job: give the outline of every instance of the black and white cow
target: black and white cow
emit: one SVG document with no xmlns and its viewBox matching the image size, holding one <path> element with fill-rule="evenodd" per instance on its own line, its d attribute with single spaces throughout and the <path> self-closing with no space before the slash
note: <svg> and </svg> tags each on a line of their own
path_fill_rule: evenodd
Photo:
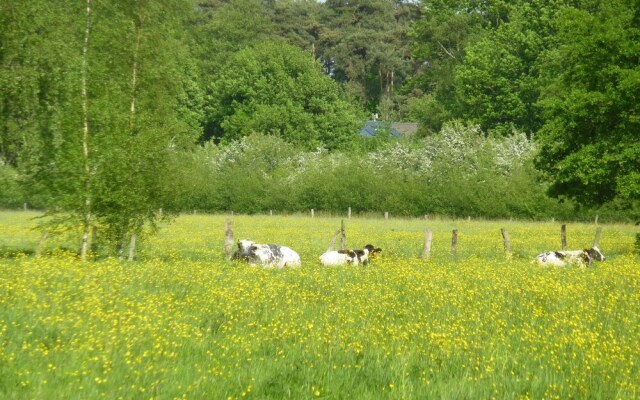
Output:
<svg viewBox="0 0 640 400">
<path fill-rule="evenodd" d="M 301 261 L 300 257 L 295 251 L 288 247 L 284 246 L 269 244 L 258 244 L 249 240 L 238 240 L 238 248 L 232 256 L 232 260 L 240 260 L 248 262 L 251 265 L 261 265 L 265 267 L 275 267 L 279 268 L 288 267 L 297 267 L 301 265 Z"/>
<path fill-rule="evenodd" d="M 534 263 L 546 266 L 563 266 L 567 265 L 588 266 L 590 265 L 592 261 L 605 261 L 605 257 L 597 246 L 590 249 L 567 251 L 551 251 L 540 254 L 534 259 Z"/>
<path fill-rule="evenodd" d="M 365 266 L 369 263 L 371 257 L 383 250 L 380 248 L 375 248 L 373 245 L 369 244 L 361 250 L 349 250 L 327 251 L 320 256 L 320 262 L 326 266 L 356 265 L 361 264 Z"/>
</svg>

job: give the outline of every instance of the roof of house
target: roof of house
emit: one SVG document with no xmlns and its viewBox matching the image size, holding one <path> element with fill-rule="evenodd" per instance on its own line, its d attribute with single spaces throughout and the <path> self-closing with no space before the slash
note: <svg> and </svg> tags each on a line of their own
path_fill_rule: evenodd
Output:
<svg viewBox="0 0 640 400">
<path fill-rule="evenodd" d="M 397 122 L 391 124 L 392 129 L 394 129 L 406 136 L 410 136 L 415 134 L 418 130 L 418 124 L 416 123 L 401 122 Z"/>
<path fill-rule="evenodd" d="M 391 123 L 383 121 L 367 121 L 360 131 L 360 136 L 371 137 L 378 135 L 376 134 L 387 132 L 396 137 L 410 136 L 416 133 L 418 128 L 417 123 Z"/>
</svg>

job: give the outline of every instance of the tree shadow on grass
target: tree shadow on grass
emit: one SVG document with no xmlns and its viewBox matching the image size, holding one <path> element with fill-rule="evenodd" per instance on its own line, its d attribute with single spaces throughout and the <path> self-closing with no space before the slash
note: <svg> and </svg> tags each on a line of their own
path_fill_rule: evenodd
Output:
<svg viewBox="0 0 640 400">
<path fill-rule="evenodd" d="M 0 258 L 12 259 L 26 257 L 35 255 L 35 250 L 26 248 L 12 248 L 0 247 Z"/>
<path fill-rule="evenodd" d="M 16 259 L 28 257 L 33 257 L 37 255 L 35 249 L 31 248 L 22 248 L 18 247 L 14 248 L 8 247 L 0 247 L 0 259 Z M 79 257 L 79 251 L 64 247 L 58 247 L 60 248 L 47 249 L 43 251 L 38 255 L 43 257 L 58 256 L 62 255 L 67 256 Z"/>
</svg>

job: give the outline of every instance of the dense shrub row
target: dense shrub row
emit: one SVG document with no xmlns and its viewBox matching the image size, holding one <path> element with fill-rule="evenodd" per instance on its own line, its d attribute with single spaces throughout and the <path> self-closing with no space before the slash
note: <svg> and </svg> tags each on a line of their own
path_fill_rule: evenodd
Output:
<svg viewBox="0 0 640 400">
<path fill-rule="evenodd" d="M 355 147 L 351 152 L 301 151 L 276 137 L 255 134 L 227 145 L 206 144 L 181 162 L 182 175 L 174 206 L 184 210 L 196 209 L 204 211 L 232 211 L 244 213 L 307 211 L 311 208 L 328 212 L 343 213 L 350 206 L 354 212 L 388 212 L 398 215 L 416 216 L 426 214 L 439 214 L 458 216 L 534 218 L 570 217 L 574 210 L 567 204 L 561 204 L 545 195 L 545 183 L 538 180 L 532 165 L 537 146 L 520 133 L 504 138 L 485 137 L 478 128 L 451 123 L 438 134 L 419 141 L 374 139 Z"/>
<path fill-rule="evenodd" d="M 175 182 L 174 195 L 166 208 L 181 211 L 198 210 L 202 212 L 234 211 L 240 213 L 291 212 L 307 212 L 311 209 L 333 213 L 344 213 L 350 206 L 354 213 L 389 212 L 394 215 L 413 216 L 432 214 L 462 217 L 590 220 L 597 214 L 605 220 L 634 219 L 632 212 L 621 213 L 615 204 L 608 204 L 596 210 L 577 209 L 575 204 L 549 198 L 546 194 L 547 184 L 534 169 L 533 162 L 537 149 L 535 142 L 518 132 L 506 137 L 488 137 L 477 127 L 454 122 L 444 126 L 438 134 L 421 139 L 360 138 L 349 151 L 305 150 L 274 136 L 256 133 L 227 144 L 206 143 L 189 152 L 175 153 L 173 174 L 163 178 Z M 34 208 L 42 207 L 47 200 L 26 195 L 20 185 L 20 173 L 9 166 L 0 165 L 0 207 L 21 207 L 25 203 Z"/>
</svg>

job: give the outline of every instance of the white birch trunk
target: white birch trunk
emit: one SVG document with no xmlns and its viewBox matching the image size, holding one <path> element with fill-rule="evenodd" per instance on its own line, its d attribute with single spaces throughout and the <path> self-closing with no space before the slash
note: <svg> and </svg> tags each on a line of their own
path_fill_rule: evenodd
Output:
<svg viewBox="0 0 640 400">
<path fill-rule="evenodd" d="M 142 21 L 139 27 L 136 23 L 135 30 L 135 39 L 134 48 L 132 69 L 131 86 L 131 98 L 130 113 L 131 111 L 130 120 L 130 124 L 131 134 L 134 134 L 136 107 L 137 97 L 138 61 L 140 44 L 142 28 Z"/>
<path fill-rule="evenodd" d="M 89 154 L 90 156 L 89 137 L 88 104 L 88 90 L 87 86 L 88 64 L 87 60 L 91 26 L 91 17 L 92 5 L 91 0 L 87 0 L 86 13 L 86 21 L 85 32 L 82 55 L 82 69 L 81 73 L 83 124 L 83 135 L 82 139 L 84 170 L 84 213 L 82 243 L 80 253 L 82 262 L 86 262 L 89 245 L 89 233 L 92 222 L 92 200 L 91 191 L 92 187 Z"/>
<path fill-rule="evenodd" d="M 137 235 L 135 233 L 131 236 L 130 240 L 128 257 L 128 261 L 133 261 L 135 256 L 135 251 Z"/>
</svg>

